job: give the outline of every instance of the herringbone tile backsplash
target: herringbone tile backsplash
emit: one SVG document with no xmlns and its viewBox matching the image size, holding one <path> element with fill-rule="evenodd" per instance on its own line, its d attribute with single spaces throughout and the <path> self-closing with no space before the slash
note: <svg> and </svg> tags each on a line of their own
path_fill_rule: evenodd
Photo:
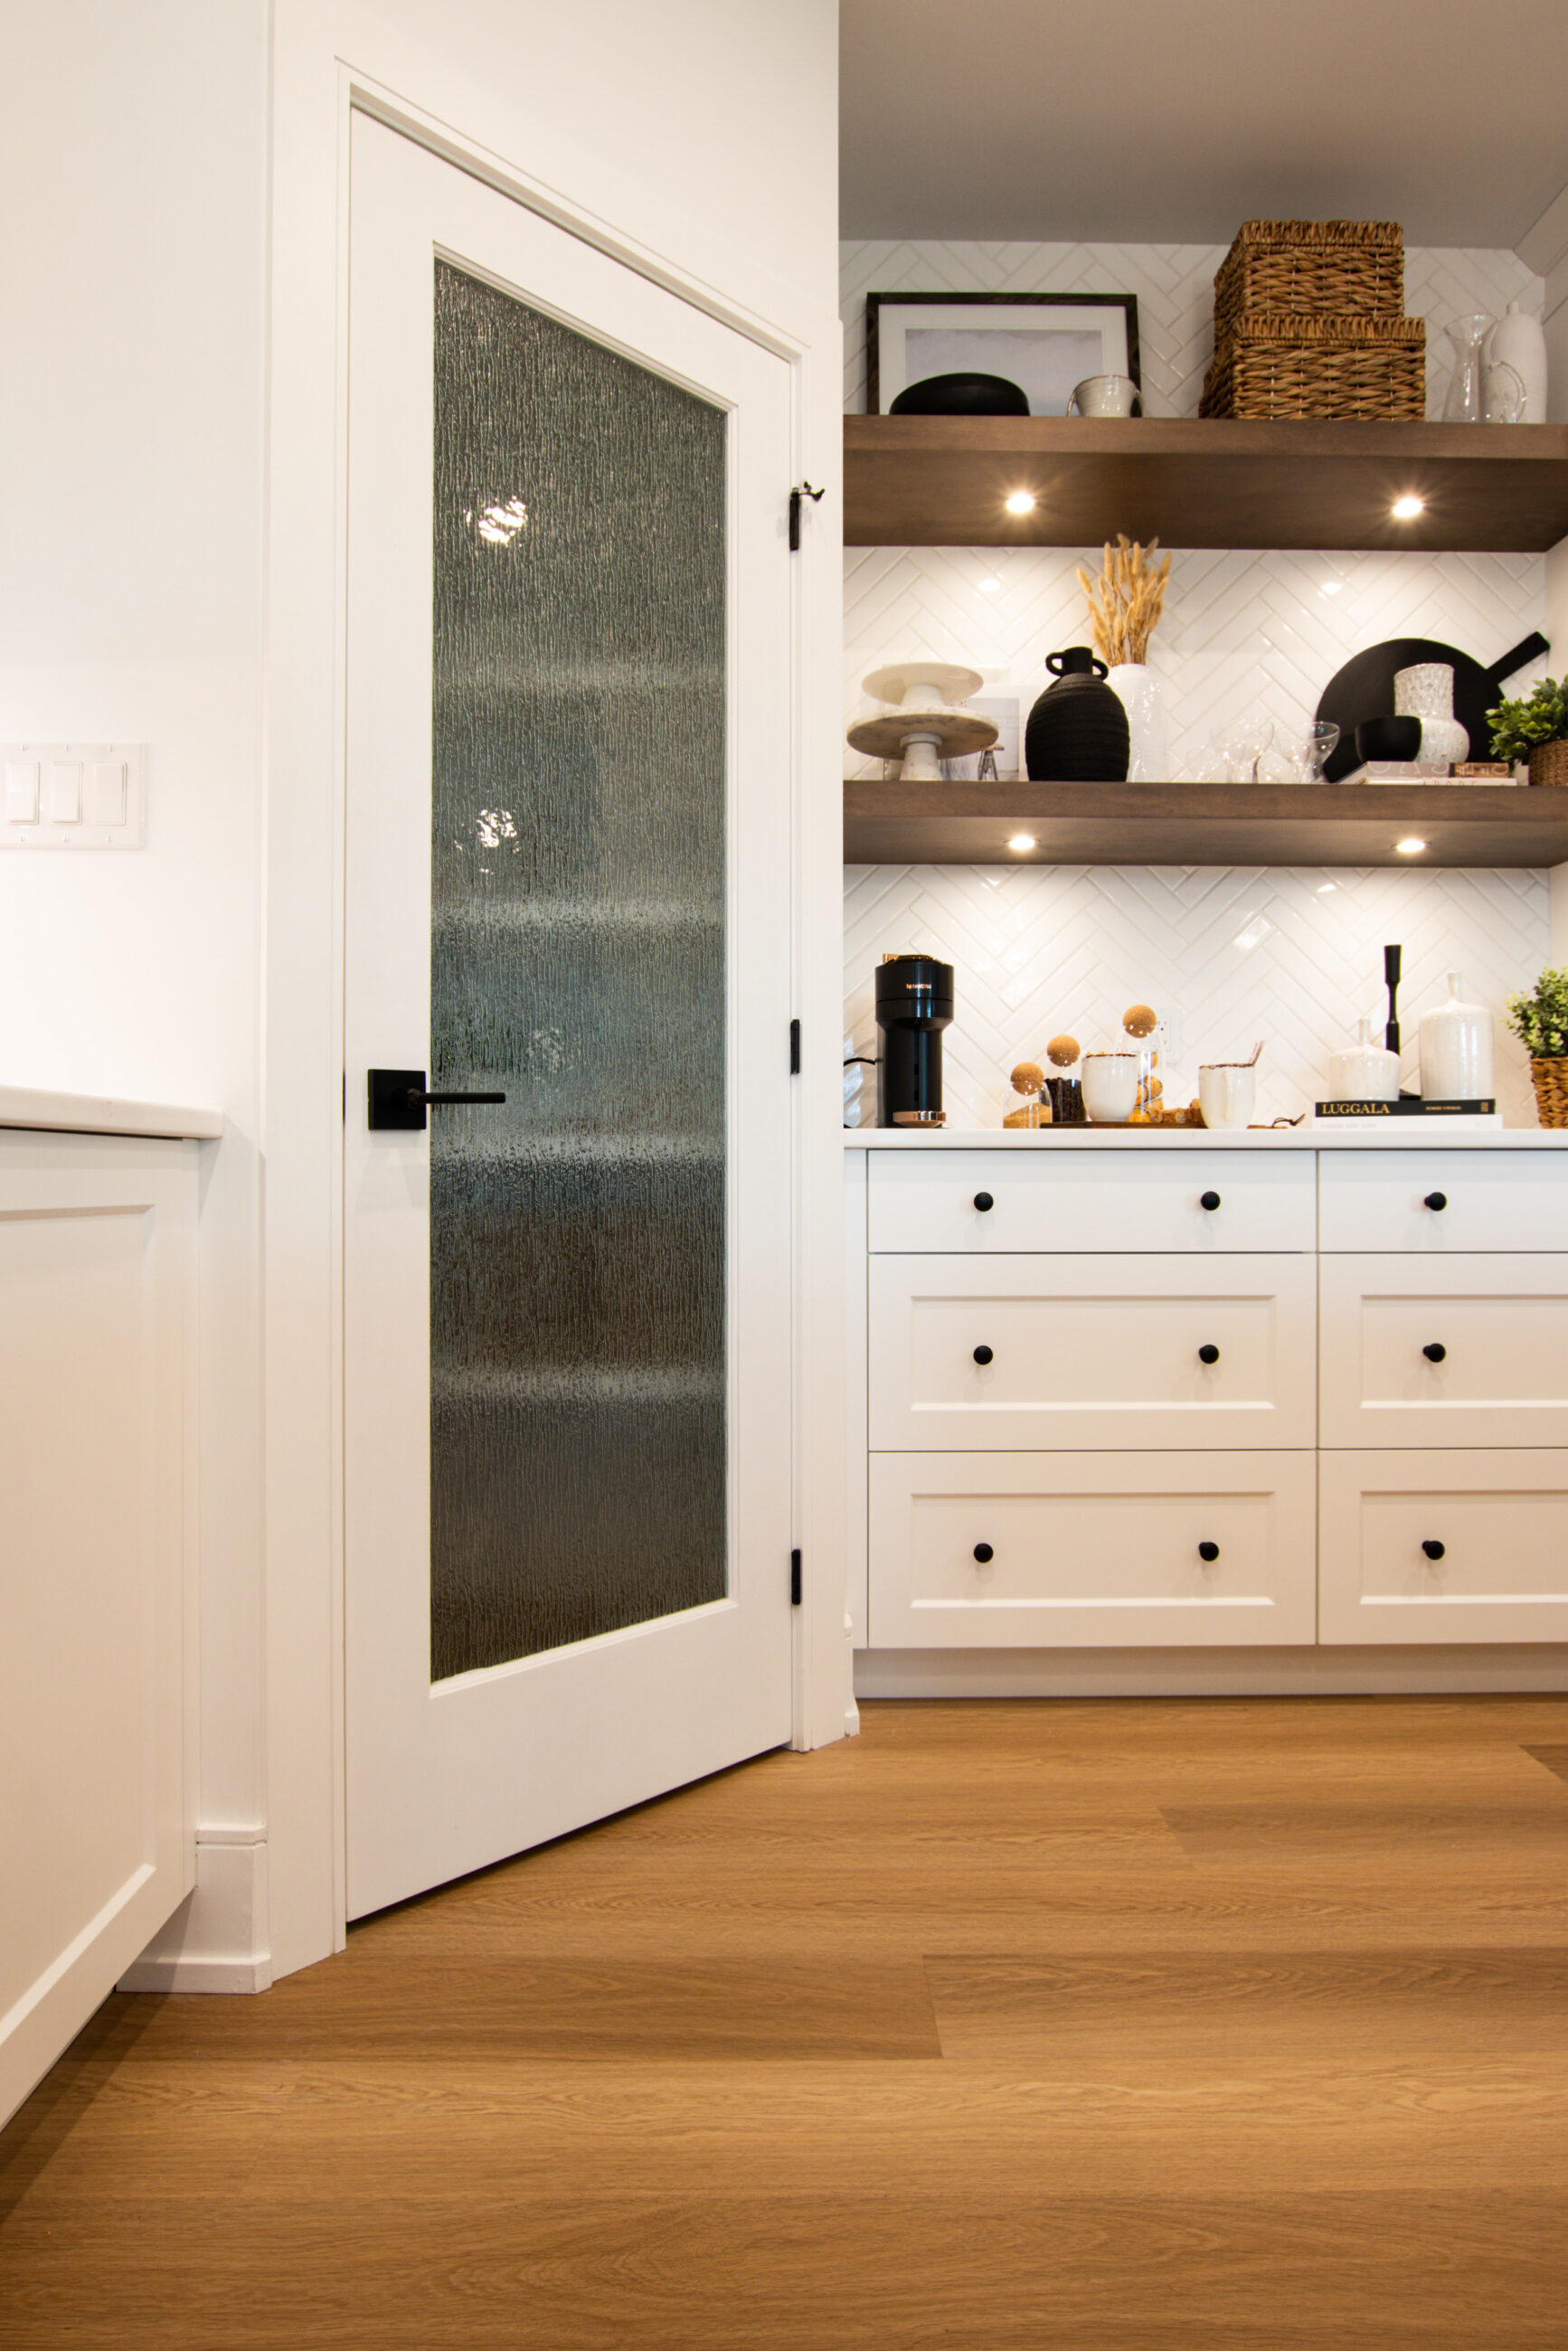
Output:
<svg viewBox="0 0 1568 2351">
<path fill-rule="evenodd" d="M 1470 991 L 1496 1007 L 1546 959 L 1546 881 L 1535 873 L 1113 869 L 875 868 L 846 871 L 846 1029 L 857 1052 L 875 1050 L 870 977 L 882 951 L 921 946 L 956 964 L 959 1014 L 947 1040 L 948 1108 L 955 1123 L 997 1123 L 1010 1067 L 1065 1026 L 1085 1041 L 1102 1040 L 1139 996 L 1181 1017 L 1171 1075 L 1195 1091 L 1197 1063 L 1269 1040 L 1260 1071 L 1261 1114 L 1295 1112 L 1324 1089 L 1328 1054 L 1354 1034 L 1356 1014 L 1381 1010 L 1382 944 L 1405 944 L 1406 1036 L 1457 964 Z M 1490 662 L 1544 619 L 1544 559 L 1522 556 L 1417 556 L 1176 549 L 1166 607 L 1149 664 L 1165 683 L 1176 778 L 1204 772 L 1217 731 L 1257 712 L 1292 732 L 1308 719 L 1328 678 L 1354 651 L 1394 634 L 1430 635 Z M 1024 710 L 1045 684 L 1044 653 L 1086 636 L 1076 563 L 1097 564 L 1098 551 L 892 548 L 845 550 L 845 723 L 872 708 L 859 681 L 875 664 L 915 653 L 967 661 L 986 674 L 988 694 L 1018 695 Z M 1130 290 L 1139 298 L 1144 382 L 1152 413 L 1194 414 L 1211 346 L 1212 278 L 1223 248 L 861 244 L 843 248 L 847 409 L 863 406 L 863 295 L 868 288 Z M 1440 322 L 1467 310 L 1541 306 L 1543 288 L 1511 252 L 1407 252 L 1406 309 L 1429 319 L 1432 413 L 1447 391 Z M 1500 1095 L 1511 1123 L 1532 1120 L 1527 1063 L 1500 1026 Z M 846 775 L 880 772 L 845 748 Z"/>
</svg>

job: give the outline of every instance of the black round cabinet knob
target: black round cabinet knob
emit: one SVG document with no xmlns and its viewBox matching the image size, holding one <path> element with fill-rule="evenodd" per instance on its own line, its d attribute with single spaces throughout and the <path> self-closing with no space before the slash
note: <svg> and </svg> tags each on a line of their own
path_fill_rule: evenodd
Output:
<svg viewBox="0 0 1568 2351">
<path fill-rule="evenodd" d="M 1218 1210 L 1221 1205 L 1221 1196 L 1218 1192 L 1211 1189 L 1200 1194 L 1199 1206 L 1207 1211 Z"/>
<path fill-rule="evenodd" d="M 1199 1558 L 1206 1563 L 1211 1563 L 1218 1560 L 1219 1553 L 1219 1546 L 1212 1541 L 1203 1541 L 1197 1545 Z"/>
<path fill-rule="evenodd" d="M 989 1563 L 994 1556 L 993 1547 L 989 1543 L 982 1541 L 974 1546 L 973 1557 L 980 1564 Z"/>
<path fill-rule="evenodd" d="M 1421 1548 L 1427 1560 L 1435 1562 L 1439 1561 L 1445 1556 L 1446 1547 L 1441 1541 L 1429 1539 L 1423 1541 Z"/>
<path fill-rule="evenodd" d="M 1212 1343 L 1205 1343 L 1197 1350 L 1199 1362 L 1211 1366 L 1219 1360 L 1220 1352 L 1218 1346 Z"/>
<path fill-rule="evenodd" d="M 1448 1198 L 1446 1194 L 1440 1191 L 1434 1191 L 1425 1196 L 1424 1205 L 1430 1210 L 1436 1212 L 1443 1211 L 1448 1207 Z"/>
<path fill-rule="evenodd" d="M 1430 1343 L 1423 1347 L 1422 1352 L 1427 1360 L 1435 1364 L 1439 1364 L 1446 1360 L 1447 1351 L 1446 1346 L 1440 1343 Z"/>
<path fill-rule="evenodd" d="M 973 1359 L 977 1365 L 989 1365 L 993 1360 L 993 1351 L 989 1345 L 982 1343 L 973 1349 Z"/>
<path fill-rule="evenodd" d="M 979 1191 L 974 1196 L 973 1205 L 977 1211 L 983 1213 L 990 1211 L 994 1205 L 993 1196 L 985 1191 Z"/>
</svg>

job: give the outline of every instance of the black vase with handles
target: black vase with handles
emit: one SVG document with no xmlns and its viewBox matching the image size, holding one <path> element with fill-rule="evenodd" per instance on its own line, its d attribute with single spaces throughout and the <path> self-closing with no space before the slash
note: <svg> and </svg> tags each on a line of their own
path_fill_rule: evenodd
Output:
<svg viewBox="0 0 1568 2351">
<path fill-rule="evenodd" d="M 1030 781 L 1124 781 L 1130 762 L 1130 730 L 1126 710 L 1117 694 L 1105 684 L 1106 667 L 1087 646 L 1073 646 L 1049 655 L 1045 665 L 1057 681 L 1036 700 L 1029 716 L 1025 738 L 1026 771 Z"/>
</svg>

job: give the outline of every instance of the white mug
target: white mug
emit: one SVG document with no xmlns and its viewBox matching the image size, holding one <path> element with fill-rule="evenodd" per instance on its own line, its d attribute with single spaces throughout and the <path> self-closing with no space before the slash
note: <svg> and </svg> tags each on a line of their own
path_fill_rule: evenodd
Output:
<svg viewBox="0 0 1568 2351">
<path fill-rule="evenodd" d="M 1084 1109 L 1092 1123 L 1126 1124 L 1136 1102 L 1141 1056 L 1131 1053 L 1092 1053 L 1084 1055 L 1082 1066 L 1082 1092 Z"/>
<path fill-rule="evenodd" d="M 1199 1066 L 1199 1101 L 1206 1127 L 1216 1130 L 1240 1129 L 1249 1126 L 1255 1103 L 1256 1071 L 1250 1063 L 1227 1063 Z"/>
<path fill-rule="evenodd" d="M 1075 386 L 1065 413 L 1089 417 L 1128 417 L 1144 413 L 1141 391 L 1129 376 L 1108 372 L 1083 380 Z"/>
</svg>

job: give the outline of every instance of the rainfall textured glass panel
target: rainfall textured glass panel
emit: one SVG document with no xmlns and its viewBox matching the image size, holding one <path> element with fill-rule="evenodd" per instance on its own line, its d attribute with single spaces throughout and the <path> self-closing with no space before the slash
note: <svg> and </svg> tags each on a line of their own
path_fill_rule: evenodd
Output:
<svg viewBox="0 0 1568 2351">
<path fill-rule="evenodd" d="M 726 1593 L 725 1186 L 726 418 L 713 405 L 445 263 L 436 263 L 431 1086 L 507 1092 L 506 1107 L 431 1111 L 432 1676 L 439 1679 L 719 1599 Z"/>
</svg>

